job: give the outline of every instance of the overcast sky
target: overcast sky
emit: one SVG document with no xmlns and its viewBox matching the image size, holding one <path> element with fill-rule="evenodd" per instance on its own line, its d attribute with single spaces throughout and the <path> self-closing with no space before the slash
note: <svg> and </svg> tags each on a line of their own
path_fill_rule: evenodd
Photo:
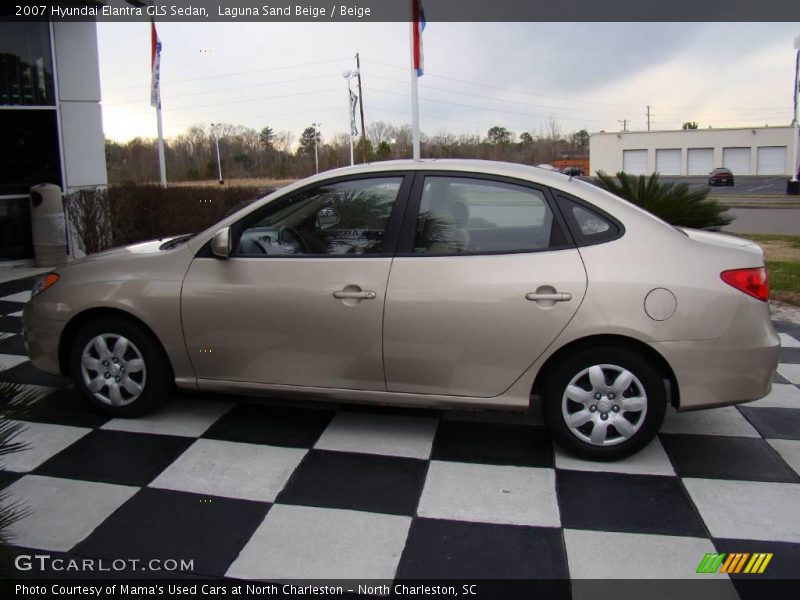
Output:
<svg viewBox="0 0 800 600">
<path fill-rule="evenodd" d="M 428 23 L 424 33 L 425 75 L 419 79 L 421 130 L 428 134 L 485 134 L 492 125 L 503 125 L 515 133 L 540 130 L 553 115 L 565 133 L 583 128 L 592 131 L 622 129 L 621 120 L 628 119 L 630 129 L 646 129 L 646 105 L 651 105 L 652 129 L 673 129 L 692 119 L 702 127 L 775 126 L 791 123 L 794 60 L 793 39 L 800 34 L 800 23 L 695 24 L 691 23 Z M 410 122 L 409 28 L 407 23 L 161 23 L 157 24 L 162 44 L 162 95 L 165 136 L 170 138 L 192 125 L 221 121 L 261 129 L 264 125 L 298 134 L 315 120 L 322 124 L 323 137 L 348 130 L 346 84 L 341 72 L 354 67 L 354 53 L 361 52 L 366 121 L 387 121 L 398 125 Z M 116 140 L 156 136 L 155 110 L 149 107 L 150 66 L 149 23 L 97 23 L 105 136 Z"/>
</svg>

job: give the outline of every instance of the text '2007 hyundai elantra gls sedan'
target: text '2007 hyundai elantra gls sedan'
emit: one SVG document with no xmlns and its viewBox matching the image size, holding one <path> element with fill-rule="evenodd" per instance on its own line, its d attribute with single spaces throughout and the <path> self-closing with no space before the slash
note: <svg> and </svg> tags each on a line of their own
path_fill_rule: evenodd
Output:
<svg viewBox="0 0 800 600">
<path fill-rule="evenodd" d="M 753 400 L 768 394 L 780 344 L 769 318 L 767 277 L 761 249 L 750 241 L 715 233 L 678 229 L 587 182 L 532 167 L 490 161 L 394 161 L 337 170 L 302 180 L 248 206 L 200 234 L 115 249 L 78 260 L 41 279 L 24 311 L 24 335 L 32 361 L 43 371 L 70 376 L 91 402 L 117 416 L 138 416 L 168 398 L 172 384 L 190 389 L 410 405 L 518 409 L 540 405 L 552 434 L 561 445 L 584 458 L 610 460 L 630 455 L 646 445 L 660 428 L 668 402 L 686 411 Z"/>
</svg>

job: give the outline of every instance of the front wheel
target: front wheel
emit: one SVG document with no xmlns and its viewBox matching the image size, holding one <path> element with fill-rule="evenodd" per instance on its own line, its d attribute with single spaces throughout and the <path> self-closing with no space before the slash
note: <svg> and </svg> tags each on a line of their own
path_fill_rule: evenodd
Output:
<svg viewBox="0 0 800 600">
<path fill-rule="evenodd" d="M 666 409 L 666 395 L 663 383 L 657 371 L 646 359 L 624 348 L 605 346 L 584 349 L 565 360 L 553 373 L 546 388 L 544 399 L 544 415 L 553 436 L 558 443 L 577 456 L 591 460 L 612 461 L 632 455 L 648 444 L 660 429 Z"/>
<path fill-rule="evenodd" d="M 92 321 L 82 328 L 72 343 L 70 358 L 70 374 L 74 382 L 91 404 L 105 412 L 118 416 L 138 416 L 153 409 L 168 397 L 172 384 L 169 366 L 158 341 L 142 327 L 123 319 L 103 317 Z"/>
</svg>

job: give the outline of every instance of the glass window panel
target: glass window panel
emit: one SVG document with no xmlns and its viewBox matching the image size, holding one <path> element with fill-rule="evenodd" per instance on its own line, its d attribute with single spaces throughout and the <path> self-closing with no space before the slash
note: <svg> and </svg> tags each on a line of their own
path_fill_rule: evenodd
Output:
<svg viewBox="0 0 800 600">
<path fill-rule="evenodd" d="M 553 236 L 553 215 L 541 192 L 534 189 L 502 182 L 455 177 L 426 177 L 418 217 L 414 252 L 421 254 L 441 254 L 536 251 L 550 247 Z"/>
<path fill-rule="evenodd" d="M 236 251 L 241 255 L 341 255 L 348 256 L 373 255 L 381 252 L 390 215 L 402 182 L 402 177 L 388 177 L 356 180 L 329 184 L 270 204 L 249 218 L 242 231 Z"/>
<path fill-rule="evenodd" d="M 0 105 L 17 105 L 30 106 L 55 105 L 53 70 L 48 22 L 0 22 Z"/>
</svg>

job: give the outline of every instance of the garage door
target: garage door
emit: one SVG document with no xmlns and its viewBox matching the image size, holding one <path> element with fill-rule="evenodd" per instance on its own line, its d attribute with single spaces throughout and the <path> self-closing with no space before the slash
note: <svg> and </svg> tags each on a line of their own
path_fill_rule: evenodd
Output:
<svg viewBox="0 0 800 600">
<path fill-rule="evenodd" d="M 688 151 L 688 175 L 707 175 L 714 169 L 714 153 L 713 148 L 690 148 Z"/>
<path fill-rule="evenodd" d="M 750 161 L 751 149 L 748 147 L 743 147 L 737 148 L 734 147 L 730 148 L 723 148 L 723 166 L 731 170 L 736 175 L 751 175 Z"/>
<path fill-rule="evenodd" d="M 787 147 L 781 146 L 779 147 L 759 147 L 757 150 L 757 175 L 778 175 L 785 174 L 787 161 Z"/>
<path fill-rule="evenodd" d="M 656 149 L 656 171 L 662 175 L 681 175 L 681 149 Z"/>
<path fill-rule="evenodd" d="M 623 150 L 623 172 L 634 175 L 642 175 L 647 173 L 647 150 Z"/>
</svg>

